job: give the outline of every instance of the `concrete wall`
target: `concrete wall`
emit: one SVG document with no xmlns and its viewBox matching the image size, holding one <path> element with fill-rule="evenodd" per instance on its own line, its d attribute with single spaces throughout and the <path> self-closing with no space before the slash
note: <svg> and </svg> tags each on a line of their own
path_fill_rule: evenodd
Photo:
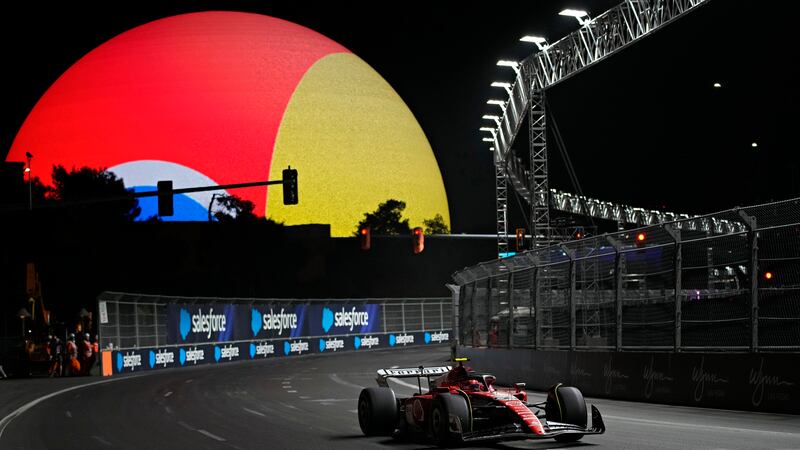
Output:
<svg viewBox="0 0 800 450">
<path fill-rule="evenodd" d="M 459 355 L 471 357 L 474 370 L 495 374 L 501 383 L 525 382 L 530 389 L 542 390 L 558 382 L 578 387 L 588 397 L 601 397 L 626 400 L 694 406 L 800 414 L 800 354 L 740 353 L 659 353 L 538 351 L 528 349 L 498 349 L 459 347 Z"/>
</svg>

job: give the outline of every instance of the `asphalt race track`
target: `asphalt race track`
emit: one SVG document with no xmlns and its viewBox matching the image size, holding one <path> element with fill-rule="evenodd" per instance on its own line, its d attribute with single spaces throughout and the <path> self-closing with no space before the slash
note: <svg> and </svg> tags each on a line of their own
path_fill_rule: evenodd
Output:
<svg viewBox="0 0 800 450">
<path fill-rule="evenodd" d="M 430 347 L 279 359 L 201 367 L 106 379 L 56 380 L 12 380 L 0 382 L 0 389 L 18 402 L 12 408 L 24 407 L 13 419 L 0 421 L 0 449 L 85 449 L 89 448 L 152 449 L 171 448 L 175 449 L 360 448 L 423 448 L 427 446 L 423 441 L 396 442 L 388 438 L 368 438 L 361 435 L 356 416 L 356 399 L 362 386 L 373 386 L 376 368 L 395 366 L 442 365 L 449 353 L 446 347 Z M 675 448 L 709 449 L 800 448 L 800 416 L 756 413 L 668 406 L 597 399 L 586 399 L 601 409 L 607 426 L 607 434 L 586 437 L 577 444 L 559 444 L 554 441 L 520 441 L 494 444 L 491 448 L 563 448 L 642 449 Z M 112 381 L 71 390 L 40 401 L 32 405 L 28 402 L 65 388 L 108 380 Z M 413 392 L 410 384 L 394 384 L 400 396 Z M 6 404 L 0 413 L 7 418 L 12 407 Z M 531 393 L 531 401 L 543 399 L 541 393 Z M 29 398 L 20 400 L 21 393 L 27 393 Z M 31 394 L 31 386 L 42 393 Z"/>
</svg>

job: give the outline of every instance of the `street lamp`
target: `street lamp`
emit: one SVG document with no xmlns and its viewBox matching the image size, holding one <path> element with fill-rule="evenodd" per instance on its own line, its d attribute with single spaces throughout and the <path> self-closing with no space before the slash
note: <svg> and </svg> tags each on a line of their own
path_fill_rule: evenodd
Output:
<svg viewBox="0 0 800 450">
<path fill-rule="evenodd" d="M 23 340 L 25 337 L 25 320 L 31 318 L 31 316 L 29 312 L 25 308 L 21 308 L 17 313 L 17 315 L 21 320 L 22 330 L 22 334 Z"/>
<path fill-rule="evenodd" d="M 541 51 L 545 50 L 548 46 L 545 38 L 536 36 L 532 36 L 526 35 L 521 38 L 520 41 L 534 43 Z"/>
<path fill-rule="evenodd" d="M 568 9 L 564 9 L 558 14 L 564 16 L 568 16 L 576 18 L 581 26 L 582 26 L 590 22 L 591 20 L 587 12 L 583 10 Z"/>
<path fill-rule="evenodd" d="M 29 194 L 29 210 L 32 210 L 32 180 L 31 161 L 33 156 L 30 152 L 26 152 L 27 162 L 27 166 L 24 171 L 28 174 Z"/>
</svg>

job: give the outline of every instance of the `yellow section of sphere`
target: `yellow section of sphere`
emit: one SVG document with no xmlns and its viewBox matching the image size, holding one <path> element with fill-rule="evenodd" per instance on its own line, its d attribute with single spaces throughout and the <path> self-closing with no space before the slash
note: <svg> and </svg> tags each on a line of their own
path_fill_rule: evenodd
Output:
<svg viewBox="0 0 800 450">
<path fill-rule="evenodd" d="M 450 221 L 447 199 L 440 171 L 428 141 L 412 113 L 390 85 L 367 64 L 353 54 L 331 54 L 317 61 L 301 79 L 287 107 L 277 135 L 270 172 L 270 179 L 281 179 L 283 170 L 289 165 L 298 170 L 299 205 L 284 205 L 280 186 L 271 187 L 265 216 L 288 225 L 315 223 L 330 223 L 332 236 L 352 236 L 365 212 L 373 212 L 381 202 L 392 199 L 404 201 L 407 205 L 402 217 L 409 219 L 411 227 L 423 225 L 423 221 L 441 213 L 449 227 Z"/>
</svg>

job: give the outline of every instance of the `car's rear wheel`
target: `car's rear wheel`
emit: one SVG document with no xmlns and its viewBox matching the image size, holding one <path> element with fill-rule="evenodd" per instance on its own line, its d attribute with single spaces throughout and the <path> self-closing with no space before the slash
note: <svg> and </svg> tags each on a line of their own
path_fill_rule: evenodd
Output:
<svg viewBox="0 0 800 450">
<path fill-rule="evenodd" d="M 557 422 L 575 425 L 585 428 L 587 424 L 587 413 L 585 401 L 581 392 L 577 388 L 565 386 L 559 384 L 549 388 L 545 409 L 547 420 Z M 574 433 L 569 433 L 555 436 L 554 439 L 559 442 L 574 442 L 580 440 L 584 434 Z"/>
<path fill-rule="evenodd" d="M 391 435 L 396 424 L 398 412 L 397 400 L 394 393 L 390 388 L 382 387 L 372 388 L 366 388 L 361 391 L 358 402 L 358 416 L 360 428 L 365 435 L 371 436 L 386 435 Z"/>
<path fill-rule="evenodd" d="M 444 446 L 456 444 L 463 441 L 462 434 L 464 431 L 468 431 L 471 426 L 470 421 L 471 414 L 466 399 L 460 395 L 444 394 L 440 394 L 434 401 L 429 421 L 429 427 L 431 436 L 435 444 L 439 446 Z M 451 427 L 451 418 L 457 422 L 457 426 Z"/>
</svg>

